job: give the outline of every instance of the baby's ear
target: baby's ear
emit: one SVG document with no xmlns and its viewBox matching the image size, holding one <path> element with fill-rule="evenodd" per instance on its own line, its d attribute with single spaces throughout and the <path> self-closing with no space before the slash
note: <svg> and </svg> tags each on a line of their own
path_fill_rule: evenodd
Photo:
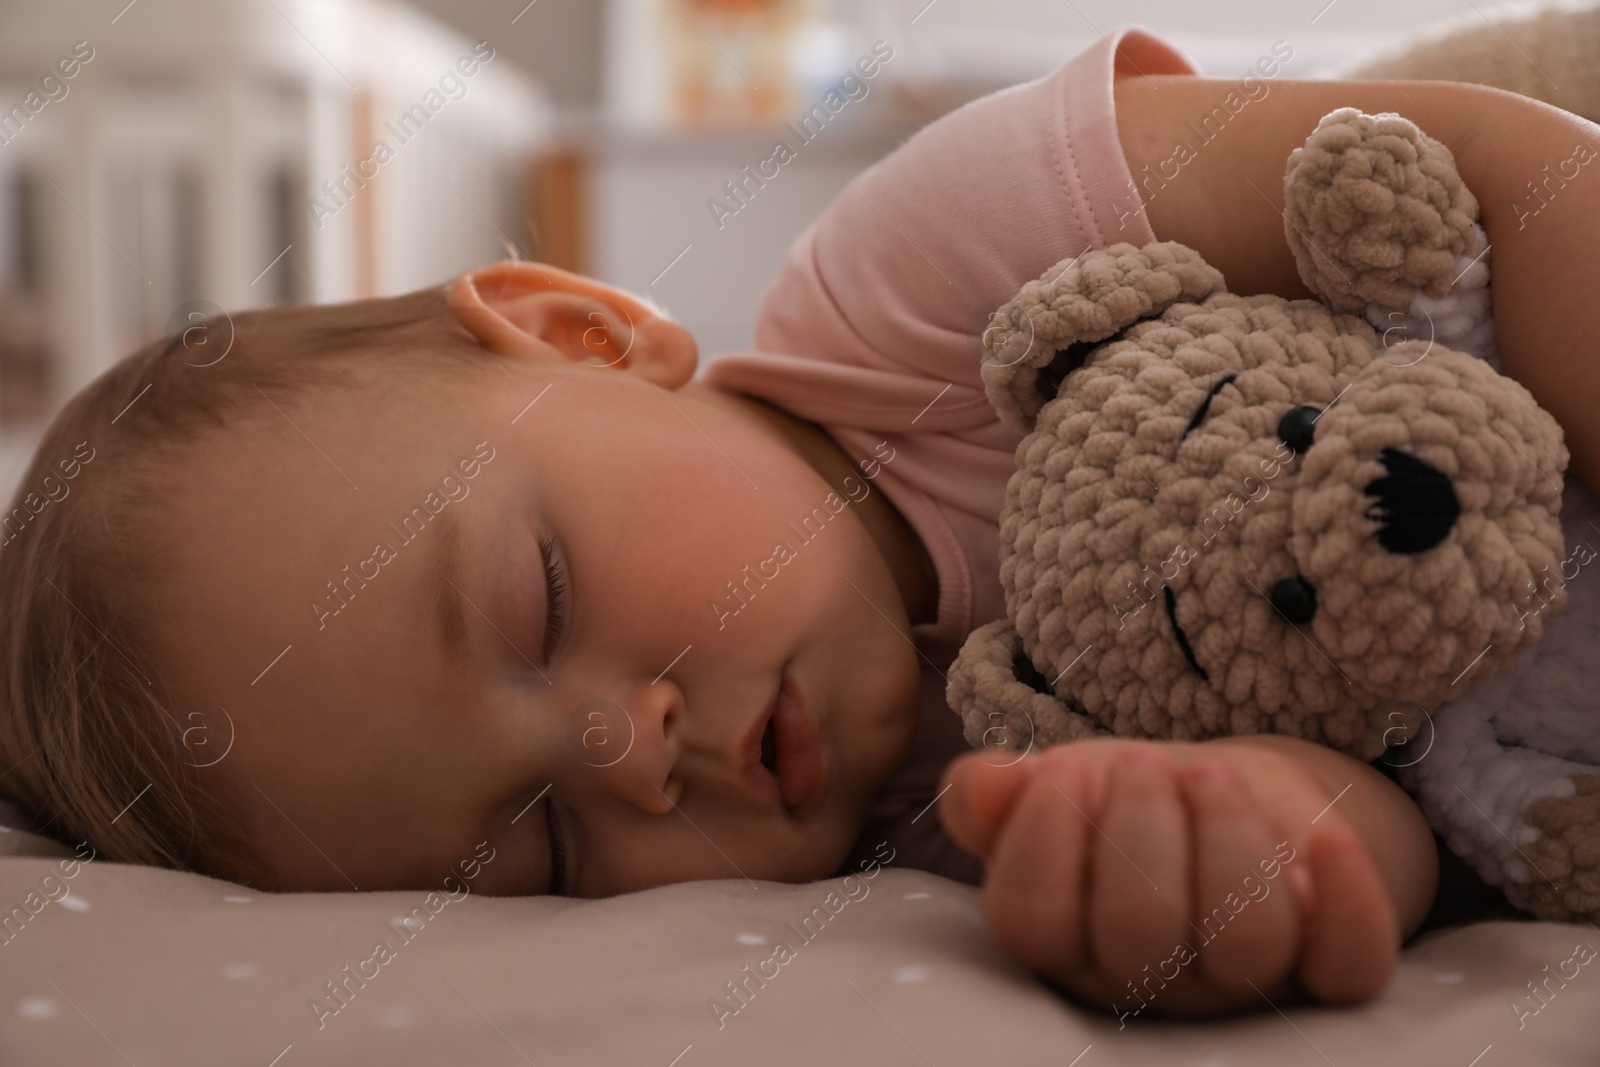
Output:
<svg viewBox="0 0 1600 1067">
<path fill-rule="evenodd" d="M 1224 277 L 1194 250 L 1175 242 L 1154 242 L 1141 249 L 1125 241 L 1055 264 L 994 313 L 983 337 L 985 354 L 981 371 L 985 391 L 1005 424 L 1023 433 L 1030 431 L 1042 406 L 1055 397 L 1068 374 L 1082 366 L 1092 351 L 1138 321 L 1157 317 L 1178 302 L 1199 302 L 1214 293 L 1225 291 Z"/>
<path fill-rule="evenodd" d="M 577 364 L 632 373 L 665 388 L 676 389 L 692 378 L 698 361 L 697 344 L 687 330 L 646 300 L 606 284 L 543 264 L 519 261 L 501 263 L 466 272 L 452 282 L 447 302 L 459 322 L 487 349 L 506 356 L 557 366 Z"/>
</svg>

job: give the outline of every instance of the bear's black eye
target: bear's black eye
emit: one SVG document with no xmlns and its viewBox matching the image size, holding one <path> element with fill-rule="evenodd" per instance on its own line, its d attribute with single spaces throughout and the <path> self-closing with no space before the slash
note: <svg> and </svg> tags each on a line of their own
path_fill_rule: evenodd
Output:
<svg viewBox="0 0 1600 1067">
<path fill-rule="evenodd" d="M 1276 429 L 1279 439 L 1296 454 L 1305 454 L 1313 444 L 1316 420 L 1321 416 L 1322 409 L 1310 406 L 1298 406 L 1287 411 L 1281 418 Z"/>
<path fill-rule="evenodd" d="M 1212 400 L 1220 391 L 1224 387 L 1235 380 L 1238 375 L 1231 373 L 1225 376 L 1215 383 L 1203 399 L 1180 437 L 1180 442 L 1203 421 L 1207 414 Z"/>
<path fill-rule="evenodd" d="M 1095 351 L 1104 346 L 1123 340 L 1131 328 L 1146 320 L 1135 320 L 1109 336 L 1098 340 L 1078 341 L 1056 351 L 1050 362 L 1041 368 L 1034 384 L 1036 389 L 1045 402 L 1055 399 L 1067 377 L 1073 372 L 1081 368 Z"/>
</svg>

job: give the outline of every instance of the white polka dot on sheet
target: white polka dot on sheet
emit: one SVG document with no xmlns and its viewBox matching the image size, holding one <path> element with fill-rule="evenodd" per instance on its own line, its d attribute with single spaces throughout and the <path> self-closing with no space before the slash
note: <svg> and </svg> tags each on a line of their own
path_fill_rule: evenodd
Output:
<svg viewBox="0 0 1600 1067">
<path fill-rule="evenodd" d="M 375 1022 L 378 1027 L 388 1029 L 398 1029 L 412 1026 L 415 1021 L 415 1013 L 409 1005 L 400 1004 L 382 1006 L 376 1013 Z"/>
<path fill-rule="evenodd" d="M 55 1017 L 58 1013 L 58 1005 L 53 999 L 46 997 L 29 997 L 18 1001 L 16 1007 L 17 1013 L 25 1018 L 34 1019 L 45 1019 Z"/>
<path fill-rule="evenodd" d="M 247 896 L 233 895 L 227 895 L 222 898 L 225 902 L 240 904 L 251 902 L 251 898 Z"/>
<path fill-rule="evenodd" d="M 904 895 L 903 899 L 910 900 L 915 900 L 928 899 L 932 896 L 928 892 L 919 891 L 908 893 Z"/>
<path fill-rule="evenodd" d="M 244 980 L 256 977 L 260 970 L 256 965 L 246 962 L 225 964 L 220 972 L 224 978 L 231 980 Z"/>
<path fill-rule="evenodd" d="M 1457 972 L 1447 972 L 1434 974 L 1434 981 L 1443 984 L 1450 984 L 1457 983 L 1463 980 L 1464 974 Z"/>
<path fill-rule="evenodd" d="M 925 981 L 929 973 L 925 966 L 917 965 L 906 965 L 896 968 L 892 973 L 892 980 L 897 984 L 910 984 Z"/>
<path fill-rule="evenodd" d="M 67 909 L 80 912 L 90 910 L 91 906 L 89 902 L 78 896 L 68 895 L 59 901 L 60 906 Z"/>
<path fill-rule="evenodd" d="M 736 936 L 736 940 L 741 944 L 751 946 L 756 946 L 768 944 L 768 938 L 762 935 L 753 933 L 741 933 Z"/>
</svg>

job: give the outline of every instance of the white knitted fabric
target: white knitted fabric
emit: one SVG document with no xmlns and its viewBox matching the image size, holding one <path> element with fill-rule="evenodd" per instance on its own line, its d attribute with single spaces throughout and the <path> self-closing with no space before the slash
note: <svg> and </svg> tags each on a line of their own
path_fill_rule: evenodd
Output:
<svg viewBox="0 0 1600 1067">
<path fill-rule="evenodd" d="M 1473 227 L 1476 244 L 1471 254 L 1455 259 L 1456 289 L 1438 299 L 1417 291 L 1405 313 L 1390 311 L 1371 303 L 1364 310 L 1365 317 L 1390 343 L 1400 340 L 1432 341 L 1451 349 L 1484 359 L 1497 370 L 1501 370 L 1493 319 L 1489 281 L 1491 253 L 1486 234 L 1480 224 Z"/>
</svg>

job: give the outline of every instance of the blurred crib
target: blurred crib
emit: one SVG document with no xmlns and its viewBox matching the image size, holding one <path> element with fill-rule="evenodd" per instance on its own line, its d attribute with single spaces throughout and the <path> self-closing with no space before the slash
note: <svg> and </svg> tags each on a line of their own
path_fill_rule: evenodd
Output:
<svg viewBox="0 0 1600 1067">
<path fill-rule="evenodd" d="M 530 249 L 525 200 L 529 158 L 549 127 L 549 107 L 543 90 L 487 45 L 477 46 L 404 5 L 380 0 L 136 0 L 118 12 L 118 5 L 6 4 L 0 11 L 0 425 L 10 429 L 47 417 L 61 401 L 134 346 L 169 330 L 197 307 L 239 308 L 285 302 L 324 302 L 405 291 L 445 279 L 466 266 Z"/>
</svg>

